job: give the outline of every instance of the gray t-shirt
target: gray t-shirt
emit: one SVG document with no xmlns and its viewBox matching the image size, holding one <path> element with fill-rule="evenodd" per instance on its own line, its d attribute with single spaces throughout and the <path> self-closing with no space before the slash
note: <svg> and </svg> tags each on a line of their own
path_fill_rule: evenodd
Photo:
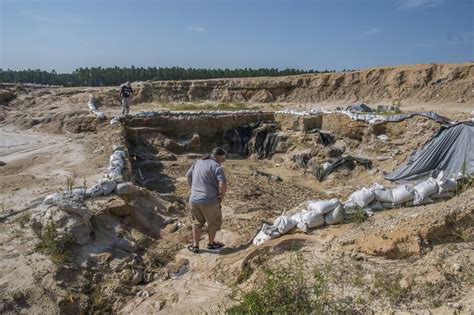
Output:
<svg viewBox="0 0 474 315">
<path fill-rule="evenodd" d="M 191 203 L 202 204 L 211 204 L 218 203 L 219 181 L 226 181 L 223 167 L 215 160 L 211 158 L 207 159 L 199 160 L 189 169 L 186 175 L 187 177 L 191 177 L 192 181 L 190 201 Z"/>
</svg>

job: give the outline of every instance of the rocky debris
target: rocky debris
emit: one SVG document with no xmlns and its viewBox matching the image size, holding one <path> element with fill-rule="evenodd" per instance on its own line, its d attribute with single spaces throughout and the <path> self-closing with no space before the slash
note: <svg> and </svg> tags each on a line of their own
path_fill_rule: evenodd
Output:
<svg viewBox="0 0 474 315">
<path fill-rule="evenodd" d="M 4 165 L 8 164 L 2 161 L 0 161 L 0 166 L 6 166 Z"/>
<path fill-rule="evenodd" d="M 39 206 L 32 215 L 30 223 L 32 228 L 36 235 L 40 237 L 45 234 L 47 230 L 51 228 L 55 229 L 59 238 L 59 242 L 67 242 L 71 236 L 72 240 L 81 245 L 85 244 L 90 240 L 92 228 L 90 221 L 91 215 L 81 199 L 75 196 L 69 196 L 61 201 L 57 201 L 53 204 L 47 204 Z"/>
</svg>

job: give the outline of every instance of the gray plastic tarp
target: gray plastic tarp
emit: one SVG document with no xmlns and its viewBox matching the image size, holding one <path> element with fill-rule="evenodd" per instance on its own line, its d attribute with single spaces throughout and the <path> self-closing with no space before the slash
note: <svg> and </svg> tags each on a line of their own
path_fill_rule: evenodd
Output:
<svg viewBox="0 0 474 315">
<path fill-rule="evenodd" d="M 465 176 L 474 173 L 474 122 L 463 122 L 442 127 L 423 147 L 412 153 L 407 162 L 396 169 L 391 173 L 384 175 L 387 180 L 402 182 L 417 182 L 432 177 L 436 178 L 442 172 L 441 180 Z"/>
</svg>

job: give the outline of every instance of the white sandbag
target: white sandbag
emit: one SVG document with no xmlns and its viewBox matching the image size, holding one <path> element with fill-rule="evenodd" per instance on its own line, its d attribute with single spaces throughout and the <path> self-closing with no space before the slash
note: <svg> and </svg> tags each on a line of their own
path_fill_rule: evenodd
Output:
<svg viewBox="0 0 474 315">
<path fill-rule="evenodd" d="M 392 190 L 387 188 L 382 188 L 380 189 L 375 189 L 374 192 L 374 199 L 382 203 L 393 203 L 393 197 Z"/>
<path fill-rule="evenodd" d="M 376 200 L 375 200 L 371 202 L 368 207 L 372 210 L 375 211 L 379 211 L 384 210 L 384 208 L 381 202 Z"/>
<path fill-rule="evenodd" d="M 435 179 L 431 178 L 428 178 L 428 179 L 422 182 L 421 182 L 414 186 L 415 194 L 414 201 L 414 205 L 416 205 L 424 203 L 423 200 L 434 194 L 438 192 L 438 186 Z"/>
<path fill-rule="evenodd" d="M 257 246 L 262 244 L 265 242 L 278 237 L 281 235 L 276 231 L 276 228 L 264 223 L 259 233 L 254 238 L 252 243 Z"/>
<path fill-rule="evenodd" d="M 114 125 L 115 124 L 120 123 L 120 119 L 117 117 L 115 117 L 111 119 L 110 124 L 110 125 Z"/>
<path fill-rule="evenodd" d="M 73 195 L 78 195 L 76 196 L 85 195 L 86 193 L 86 189 L 84 188 L 75 188 L 70 191 L 66 191 L 64 192 L 65 194 L 69 193 Z"/>
<path fill-rule="evenodd" d="M 43 204 L 52 204 L 61 201 L 63 199 L 63 195 L 59 193 L 53 193 L 53 194 L 46 196 L 43 202 Z"/>
<path fill-rule="evenodd" d="M 278 232 L 281 234 L 285 234 L 295 227 L 298 223 L 290 217 L 281 215 L 283 216 L 281 216 L 277 217 L 274 222 L 273 226 L 277 228 Z"/>
<path fill-rule="evenodd" d="M 92 197 L 95 197 L 104 195 L 104 190 L 100 184 L 96 184 L 98 185 L 95 185 L 86 191 L 86 194 Z"/>
<path fill-rule="evenodd" d="M 97 111 L 97 108 L 94 101 L 90 100 L 89 100 L 87 104 L 91 112 L 92 111 Z"/>
<path fill-rule="evenodd" d="M 437 179 L 436 182 L 438 185 L 438 194 L 440 194 L 448 192 L 452 192 L 456 191 L 457 187 L 457 183 L 456 181 L 452 179 L 448 179 L 444 181 L 440 180 Z"/>
<path fill-rule="evenodd" d="M 94 113 L 96 115 L 97 119 L 101 120 L 105 120 L 106 117 L 104 113 L 99 111 L 98 111 Z"/>
<path fill-rule="evenodd" d="M 393 203 L 382 203 L 382 207 L 385 209 L 392 209 L 396 207 L 397 206 Z"/>
<path fill-rule="evenodd" d="M 320 214 L 315 211 L 308 211 L 306 212 L 302 212 L 298 214 L 293 215 L 292 218 L 293 219 L 298 222 L 297 223 L 297 227 L 301 230 L 305 232 L 309 229 L 318 227 L 323 225 L 324 223 L 324 215 Z"/>
<path fill-rule="evenodd" d="M 116 183 L 112 180 L 103 180 L 98 184 L 101 186 L 103 190 L 103 194 L 105 195 L 109 195 L 110 194 L 114 191 L 116 187 Z"/>
<path fill-rule="evenodd" d="M 110 166 L 112 166 L 114 168 L 124 168 L 124 161 L 122 160 L 113 160 L 110 162 Z"/>
<path fill-rule="evenodd" d="M 455 196 L 455 193 L 453 192 L 443 192 L 441 193 L 437 193 L 430 196 L 431 199 L 442 199 L 451 198 Z"/>
<path fill-rule="evenodd" d="M 333 211 L 328 213 L 324 215 L 324 219 L 325 223 L 330 225 L 342 223 L 344 219 L 344 209 L 342 205 L 338 205 Z"/>
<path fill-rule="evenodd" d="M 126 158 L 126 152 L 123 150 L 115 150 L 113 154 L 111 155 L 111 160 L 116 159 L 122 159 Z M 115 158 L 112 159 L 112 157 L 113 157 Z"/>
<path fill-rule="evenodd" d="M 392 189 L 393 203 L 395 205 L 397 205 L 413 200 L 414 196 L 414 189 L 411 187 L 407 185 L 401 185 L 397 187 Z"/>
<path fill-rule="evenodd" d="M 112 179 L 116 181 L 117 181 L 118 178 L 122 178 L 122 176 L 123 168 L 119 167 L 108 167 L 105 173 L 105 177 L 108 178 Z"/>
<path fill-rule="evenodd" d="M 338 206 L 341 204 L 339 200 L 340 199 L 335 198 L 334 199 L 328 200 L 313 201 L 309 201 L 307 207 L 308 211 L 314 211 L 319 214 L 323 215 L 332 211 Z"/>
<path fill-rule="evenodd" d="M 374 193 L 371 189 L 363 188 L 359 190 L 354 192 L 349 196 L 349 200 L 351 200 L 355 202 L 359 207 L 364 208 L 374 200 Z"/>
</svg>

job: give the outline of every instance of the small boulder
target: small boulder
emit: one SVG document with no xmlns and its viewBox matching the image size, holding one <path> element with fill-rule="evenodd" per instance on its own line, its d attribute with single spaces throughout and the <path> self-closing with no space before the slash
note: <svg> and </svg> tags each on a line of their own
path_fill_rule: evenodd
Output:
<svg viewBox="0 0 474 315">
<path fill-rule="evenodd" d="M 122 195 L 133 194 L 137 192 L 137 190 L 135 186 L 131 183 L 130 182 L 127 182 L 123 183 L 119 183 L 117 186 L 116 190 L 118 195 Z"/>
<path fill-rule="evenodd" d="M 108 201 L 108 202 L 106 206 L 110 214 L 120 217 L 127 215 L 129 215 L 133 213 L 133 208 L 129 205 L 123 200 L 119 198 L 113 198 Z"/>
</svg>

